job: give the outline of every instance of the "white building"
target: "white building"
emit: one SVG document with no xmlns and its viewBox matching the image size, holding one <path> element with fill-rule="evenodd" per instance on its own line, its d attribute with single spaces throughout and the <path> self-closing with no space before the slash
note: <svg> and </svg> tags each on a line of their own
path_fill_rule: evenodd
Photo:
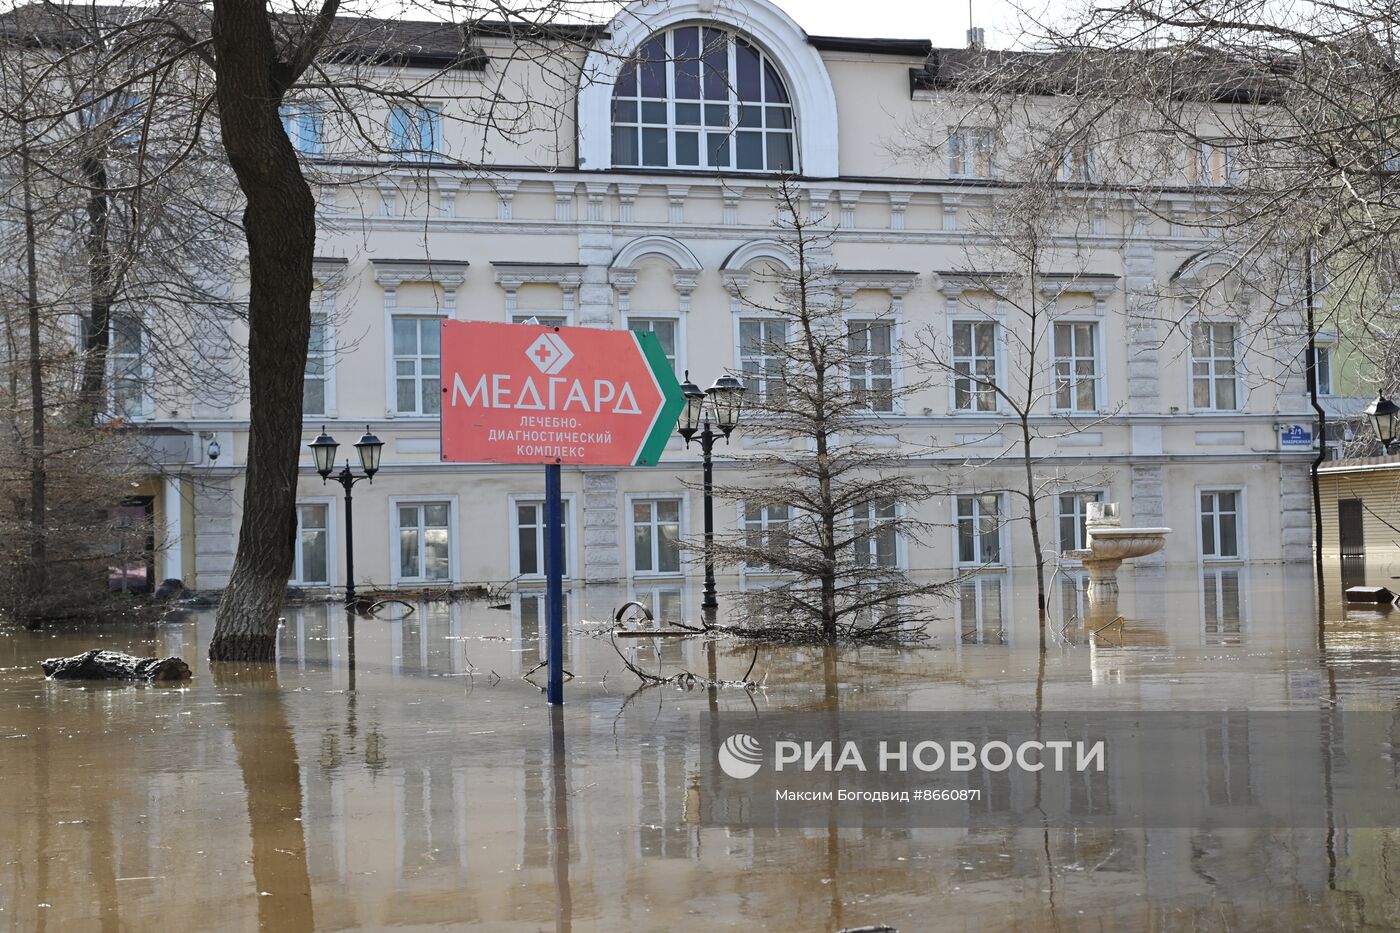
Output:
<svg viewBox="0 0 1400 933">
<path fill-rule="evenodd" d="M 432 148 L 442 159 L 392 158 L 340 151 L 322 139 L 325 114 L 309 105 L 288 117 L 305 157 L 338 184 L 323 186 L 316 337 L 307 374 L 305 440 L 325 426 L 348 451 L 366 425 L 387 442 L 378 478 L 355 489 L 356 583 L 405 587 L 538 577 L 542 570 L 542 469 L 439 462 L 437 327 L 441 319 L 542 322 L 657 331 L 677 365 L 705 385 L 723 372 L 760 369 L 745 338 L 761 327 L 733 297 L 752 265 L 774 256 L 772 179 L 789 170 L 833 229 L 833 256 L 852 309 L 894 307 L 896 334 L 921 331 L 989 337 L 985 363 L 1007 379 L 1006 320 L 970 309 L 965 259 L 977 213 L 992 211 L 1007 187 L 996 179 L 996 157 L 971 138 L 932 165 L 894 154 L 889 142 L 940 112 L 939 53 L 925 42 L 811 37 L 769 0 L 727 5 L 683 0 L 627 9 L 578 64 L 592 77 L 577 94 L 577 124 L 486 142 L 497 167 L 485 175 L 456 166 L 453 151 L 479 151 L 483 142 L 436 108 L 382 114 L 386 149 Z M 1192 214 L 1228 176 L 1205 159 L 1184 158 L 1181 176 L 1162 187 L 1163 209 L 1149 216 L 1125 197 L 1104 209 L 1073 246 L 1088 265 L 1058 279 L 1053 353 L 1086 384 L 1082 392 L 1046 393 L 1041 425 L 1090 424 L 1042 447 L 1041 471 L 1055 493 L 1044 516 L 1055 549 L 1079 547 L 1085 501 L 1121 501 L 1124 524 L 1174 527 L 1167 549 L 1149 560 L 1175 562 L 1301 559 L 1309 556 L 1308 450 L 1281 450 L 1280 426 L 1307 419 L 1302 376 L 1255 350 L 1240 316 L 1198 320 L 1181 337 L 1152 304 L 1165 284 L 1188 294 L 1212 263 L 1207 244 L 1160 217 Z M 924 543 L 896 542 L 882 554 L 917 572 L 1028 563 L 1031 545 L 1019 522 L 985 533 L 979 516 L 1018 514 L 999 485 L 1017 483 L 1015 463 L 966 472 L 963 464 L 1000 457 L 1013 440 L 1003 414 L 955 392 L 945 380 L 890 413 L 921 469 L 967 478 L 962 491 L 923 506 L 942 530 Z M 681 483 L 698 477 L 697 453 L 674 441 L 658 469 L 565 469 L 569 575 L 585 581 L 676 581 L 687 566 L 665 542 L 699 533 L 700 497 Z M 166 537 L 159 573 L 203 590 L 224 586 L 232 563 L 244 489 L 246 401 L 192 400 L 187 407 L 144 411 L 149 429 L 190 437 L 194 455 L 151 490 Z M 302 469 L 299 548 L 294 582 L 311 587 L 345 585 L 340 490 L 317 477 L 307 454 Z M 510 39 L 482 32 L 483 60 L 452 74 L 453 82 L 484 81 L 503 66 Z M 646 55 L 646 43 L 668 61 L 640 76 L 612 53 Z M 728 36 L 703 73 L 684 64 L 689 49 L 718 40 Z M 720 526 L 781 520 L 720 505 Z M 742 426 L 729 452 L 744 453 Z M 704 120 L 738 128 L 709 133 Z"/>
</svg>

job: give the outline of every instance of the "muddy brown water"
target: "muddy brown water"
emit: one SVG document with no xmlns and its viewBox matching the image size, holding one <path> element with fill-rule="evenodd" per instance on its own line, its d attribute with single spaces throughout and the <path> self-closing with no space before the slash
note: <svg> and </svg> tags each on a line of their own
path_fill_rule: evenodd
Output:
<svg viewBox="0 0 1400 933">
<path fill-rule="evenodd" d="M 583 631 L 626 598 L 639 597 L 674 615 L 699 602 L 695 588 L 592 589 L 571 593 L 567 705 L 553 718 L 538 690 L 520 678 L 541 656 L 539 593 L 522 589 L 501 609 L 481 604 L 425 605 L 398 621 L 357 620 L 323 604 L 289 610 L 276 667 L 211 670 L 203 658 L 213 622 L 0 633 L 0 931 L 99 930 L 824 930 L 883 923 L 902 930 L 1383 929 L 1400 926 L 1400 832 L 1391 829 L 978 831 L 974 828 L 747 830 L 705 824 L 707 747 L 693 740 L 695 724 L 719 713 L 832 710 L 1217 709 L 1395 709 L 1400 698 L 1400 611 L 1342 607 L 1334 572 L 1320 637 L 1309 567 L 1254 566 L 1123 575 L 1124 631 L 1085 635 L 1083 598 L 1067 585 L 1053 593 L 1056 633 L 1042 663 L 1027 576 L 985 576 L 943 607 L 925 650 L 761 648 L 753 670 L 761 691 L 658 688 L 639 693 L 608 642 Z M 92 647 L 184 656 L 196 672 L 187 688 L 46 683 L 37 662 Z M 629 648 L 647 668 L 740 678 L 754 657 L 748 645 L 648 638 Z"/>
</svg>

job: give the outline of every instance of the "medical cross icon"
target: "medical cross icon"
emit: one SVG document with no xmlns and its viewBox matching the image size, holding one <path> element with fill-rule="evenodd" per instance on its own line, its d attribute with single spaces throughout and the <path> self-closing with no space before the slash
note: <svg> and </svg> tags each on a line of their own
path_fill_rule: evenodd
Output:
<svg viewBox="0 0 1400 933">
<path fill-rule="evenodd" d="M 554 375 L 561 371 L 573 357 L 573 353 L 557 333 L 549 332 L 540 335 L 527 349 L 527 355 L 538 369 L 545 375 Z"/>
</svg>

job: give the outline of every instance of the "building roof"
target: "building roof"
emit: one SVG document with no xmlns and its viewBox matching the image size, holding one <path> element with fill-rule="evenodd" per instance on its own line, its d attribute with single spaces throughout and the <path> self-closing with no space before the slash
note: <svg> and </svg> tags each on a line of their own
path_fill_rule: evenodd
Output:
<svg viewBox="0 0 1400 933">
<path fill-rule="evenodd" d="M 933 47 L 929 40 L 918 39 L 864 38 L 829 36 L 808 36 L 808 41 L 812 46 L 821 51 L 852 52 L 906 57 L 927 58 Z"/>
<path fill-rule="evenodd" d="M 1132 86 L 1155 69 L 1160 69 L 1160 89 L 1172 99 L 1208 101 L 1218 103 L 1263 103 L 1275 98 L 1281 89 L 1280 77 L 1292 71 L 1293 61 L 1283 56 L 1266 67 L 1258 61 L 1194 51 L 1199 66 L 1187 68 L 1180 49 L 1124 50 L 1074 49 L 1050 51 L 1011 51 L 971 47 L 932 49 L 923 67 L 910 70 L 911 90 L 960 90 L 990 93 L 1024 93 L 1059 96 L 1104 94 L 1107 90 Z"/>
<path fill-rule="evenodd" d="M 1366 472 L 1394 470 L 1400 470 L 1400 455 L 1388 455 L 1371 457 L 1357 457 L 1327 461 L 1318 467 L 1319 474 L 1348 474 Z"/>
</svg>

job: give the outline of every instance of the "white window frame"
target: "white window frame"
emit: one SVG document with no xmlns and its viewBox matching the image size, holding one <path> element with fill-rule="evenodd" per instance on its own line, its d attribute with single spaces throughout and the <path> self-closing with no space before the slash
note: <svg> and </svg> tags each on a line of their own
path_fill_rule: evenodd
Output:
<svg viewBox="0 0 1400 933">
<path fill-rule="evenodd" d="M 893 565 L 883 569 L 907 571 L 908 565 L 905 535 L 900 534 L 897 524 L 894 531 L 895 561 Z M 905 513 L 903 502 L 894 501 L 894 518 L 896 522 L 903 518 Z M 853 507 L 847 514 L 847 519 L 850 523 L 850 531 L 854 537 L 855 531 L 855 525 L 859 520 Z M 867 540 L 867 554 L 873 559 L 875 555 Z M 867 511 L 867 521 L 869 512 L 875 503 L 867 503 L 864 507 Z M 860 548 L 860 543 L 853 542 L 853 548 Z M 873 561 L 868 567 L 879 568 Z"/>
<path fill-rule="evenodd" d="M 1315 355 L 1315 369 L 1318 376 L 1317 392 L 1320 397 L 1330 397 L 1334 395 L 1334 388 L 1335 382 L 1334 371 L 1336 352 L 1338 343 L 1334 336 L 1329 335 L 1325 338 L 1320 335 L 1313 340 L 1313 347 Z M 1325 354 L 1327 378 L 1325 387 L 1321 378 L 1323 366 L 1317 364 L 1320 360 L 1319 354 Z"/>
<path fill-rule="evenodd" d="M 1202 563 L 1239 563 L 1247 560 L 1247 545 L 1248 541 L 1246 487 L 1225 485 L 1206 485 L 1194 487 L 1193 509 L 1199 558 Z M 1202 536 L 1201 525 L 1203 514 L 1201 502 L 1202 494 L 1233 493 L 1236 497 L 1235 512 L 1236 555 L 1206 554 L 1206 543 Z M 1211 543 L 1218 549 L 1220 535 L 1219 520 L 1220 512 L 1217 501 L 1213 526 L 1215 540 Z"/>
<path fill-rule="evenodd" d="M 1197 148 L 1197 165 L 1198 181 L 1202 186 L 1215 187 L 1225 187 L 1235 184 L 1238 177 L 1234 147 L 1228 143 L 1201 141 Z M 1220 164 L 1221 172 L 1217 175 L 1213 164 L 1216 153 L 1220 153 Z"/>
<path fill-rule="evenodd" d="M 734 352 L 739 376 L 745 383 L 749 391 L 755 393 L 754 397 L 766 398 L 768 379 L 761 369 L 757 377 L 751 377 L 743 371 L 746 358 L 743 354 L 742 327 L 745 322 L 757 322 L 761 325 L 772 323 L 781 324 L 785 329 L 785 343 L 791 339 L 792 323 L 783 318 L 767 315 L 740 314 L 734 316 Z M 765 355 L 758 357 L 761 361 L 773 358 L 785 361 L 783 357 L 771 357 Z"/>
<path fill-rule="evenodd" d="M 1087 547 L 1087 531 L 1085 534 L 1086 542 L 1081 544 L 1076 548 L 1068 548 L 1061 533 L 1061 521 L 1069 515 L 1062 510 L 1061 496 L 1081 497 L 1096 494 L 1099 498 L 1095 501 L 1108 502 L 1109 489 L 1105 487 L 1070 487 L 1060 489 L 1055 492 L 1055 506 L 1056 538 L 1059 552 L 1062 556 L 1065 551 Z M 1078 514 L 1079 520 L 1076 528 L 1082 528 L 1084 519 L 1087 515 L 1087 507 Z M 1062 557 L 1062 562 L 1070 566 L 1077 566 L 1079 561 L 1067 560 Z M 1087 500 L 1083 505 L 1087 506 Z"/>
<path fill-rule="evenodd" d="M 644 45 L 660 34 L 664 35 L 664 55 L 661 64 L 666 73 L 666 98 L 642 97 L 640 74 L 634 75 L 636 94 L 620 98 L 614 89 L 609 101 L 608 142 L 613 167 L 649 170 L 723 171 L 750 174 L 798 173 L 801 167 L 793 87 L 780 62 L 749 36 L 730 27 L 708 21 L 675 23 L 647 36 Z M 700 57 L 704 56 L 704 28 L 716 29 L 727 34 L 726 97 L 724 101 L 704 99 L 703 70 L 700 75 L 700 99 L 676 99 L 674 33 L 677 28 L 699 27 L 698 41 Z M 765 63 L 771 66 L 782 85 L 787 103 L 770 103 L 765 99 L 758 102 L 740 102 L 737 93 L 737 43 L 741 39 L 759 55 L 759 79 L 762 86 Z M 740 130 L 758 131 L 763 147 L 763 168 L 738 168 L 737 135 Z M 644 160 L 643 128 L 662 129 L 666 132 L 667 160 L 665 165 L 647 165 Z M 785 132 L 788 138 L 791 165 L 786 168 L 768 168 L 768 135 Z M 623 162 L 616 150 L 614 128 L 621 126 L 636 131 L 637 157 L 634 163 Z M 698 164 L 683 164 L 677 161 L 676 133 L 695 132 L 698 136 Z M 710 165 L 707 135 L 720 132 L 728 137 L 729 163 Z M 710 128 L 703 119 L 705 105 L 727 107 L 728 126 Z M 696 104 L 701 108 L 701 124 L 683 124 L 676 122 L 677 103 L 684 105 Z M 642 110 L 645 104 L 663 103 L 666 109 L 666 124 L 642 122 Z M 758 127 L 739 127 L 740 106 L 757 106 L 762 124 Z M 767 128 L 767 111 L 769 107 L 788 111 L 788 128 Z M 615 118 L 616 106 L 620 101 L 638 107 L 634 121 L 620 121 Z M 642 54 L 640 44 L 634 54 Z"/>
<path fill-rule="evenodd" d="M 688 355 L 686 347 L 686 327 L 687 315 L 677 311 L 661 311 L 629 310 L 621 315 L 622 329 L 633 330 L 632 321 L 672 321 L 676 326 L 675 344 L 675 371 L 679 376 L 688 369 Z"/>
<path fill-rule="evenodd" d="M 1242 394 L 1240 346 L 1240 330 L 1238 322 L 1211 320 L 1194 321 L 1187 335 L 1188 379 L 1188 400 L 1190 411 L 1198 413 L 1222 412 L 1229 413 L 1243 412 L 1244 408 Z M 1198 325 L 1212 328 L 1210 339 L 1212 349 L 1214 345 L 1214 327 L 1227 326 L 1231 328 L 1232 338 L 1232 355 L 1235 404 L 1232 408 L 1220 408 L 1216 381 L 1223 378 L 1216 373 L 1217 362 L 1227 358 L 1213 355 L 1199 359 L 1195 354 L 1195 329 Z M 1194 389 L 1198 378 L 1205 378 L 1208 382 L 1210 403 L 1206 406 L 1196 406 Z M 1208 374 L 1204 377 L 1198 377 L 1194 369 L 1199 362 L 1208 366 Z"/>
<path fill-rule="evenodd" d="M 956 315 L 949 318 L 947 331 L 949 368 L 948 399 L 949 415 L 966 416 L 984 416 L 1001 414 L 1003 409 L 1003 399 L 998 391 L 992 390 L 993 408 L 987 409 L 957 407 L 957 396 L 956 381 L 960 378 L 956 368 L 959 357 L 954 355 L 955 327 L 960 324 L 987 324 L 993 327 L 993 361 L 995 369 L 993 381 L 997 388 L 1002 388 L 1001 381 L 1006 372 L 1002 330 L 1003 324 L 999 318 L 985 315 Z M 975 399 L 979 383 L 971 383 L 971 390 Z M 967 359 L 980 359 L 975 355 Z"/>
<path fill-rule="evenodd" d="M 532 319 L 536 319 L 538 326 L 574 326 L 572 311 L 564 310 L 522 310 L 518 309 L 509 313 L 508 323 L 517 324 L 526 324 Z M 537 320 L 544 317 L 549 321 Z"/>
<path fill-rule="evenodd" d="M 740 577 L 784 578 L 793 576 L 789 571 L 762 566 L 753 566 L 745 562 L 740 567 Z M 739 534 L 746 537 L 749 531 L 746 515 L 747 511 L 747 504 L 741 500 L 737 505 L 737 528 Z M 771 519 L 767 514 L 767 510 L 772 506 L 763 506 L 764 515 L 758 528 L 766 535 L 771 525 Z M 791 505 L 787 505 L 788 515 L 785 526 L 790 529 L 794 519 L 794 510 Z"/>
<path fill-rule="evenodd" d="M 1066 144 L 1061 150 L 1057 174 L 1059 181 L 1067 183 L 1091 183 L 1095 180 L 1096 170 L 1093 145 L 1090 140 L 1081 138 Z"/>
<path fill-rule="evenodd" d="M 397 586 L 404 583 L 438 585 L 455 584 L 459 582 L 461 557 L 459 533 L 458 500 L 457 495 L 409 495 L 409 496 L 389 496 L 389 557 L 391 585 Z M 400 530 L 398 508 L 403 505 L 444 504 L 449 504 L 449 573 L 446 579 L 433 579 L 421 576 L 407 577 L 401 574 L 399 555 L 399 534 Z"/>
<path fill-rule="evenodd" d="M 144 321 L 139 313 L 128 311 L 113 311 L 108 318 L 108 341 L 106 362 L 108 407 L 114 416 L 133 422 L 144 422 L 154 414 L 154 403 L 151 391 L 153 374 L 148 345 L 148 336 Z M 136 321 L 138 347 L 134 357 L 139 375 L 139 411 L 132 413 L 118 410 L 116 389 L 117 375 L 116 361 L 120 356 L 113 351 L 116 345 L 116 328 L 119 317 L 128 317 Z M 120 354 L 121 359 L 133 358 L 131 354 Z"/>
<path fill-rule="evenodd" d="M 626 513 L 626 550 L 628 577 L 640 580 L 681 580 L 687 575 L 688 550 L 682 545 L 680 549 L 678 570 L 673 572 L 656 570 L 640 571 L 636 569 L 634 503 L 639 502 L 654 502 L 660 500 L 676 500 L 680 502 L 678 535 L 681 541 L 685 541 L 689 527 L 689 496 L 682 492 L 672 491 L 627 493 L 623 496 Z"/>
<path fill-rule="evenodd" d="M 1104 389 L 1103 334 L 1102 322 L 1095 318 L 1073 317 L 1056 318 L 1052 319 L 1049 346 L 1051 358 L 1051 409 L 1057 413 L 1080 414 L 1096 414 L 1103 410 L 1105 393 Z M 1078 353 L 1077 340 L 1073 355 L 1061 358 L 1056 348 L 1056 329 L 1062 325 L 1070 327 L 1088 326 L 1093 329 L 1093 356 L 1087 357 Z M 1072 374 L 1068 384 L 1070 391 L 1070 406 L 1062 407 L 1059 402 L 1059 390 L 1062 384 L 1058 369 L 1062 360 L 1068 360 L 1073 371 L 1075 362 L 1091 358 L 1095 373 L 1087 380 L 1083 380 Z M 1082 381 L 1089 381 L 1093 385 L 1094 403 L 1090 409 L 1075 408 L 1075 388 Z"/>
<path fill-rule="evenodd" d="M 309 496 L 296 498 L 297 516 L 297 536 L 294 551 L 293 575 L 288 583 L 305 587 L 332 588 L 337 587 L 338 579 L 337 517 L 336 500 L 334 496 L 318 497 Z M 327 537 L 327 579 L 323 581 L 306 581 L 302 572 L 301 523 L 300 508 L 305 505 L 321 505 L 326 507 L 327 513 L 326 533 Z"/>
<path fill-rule="evenodd" d="M 963 490 L 952 494 L 954 563 L 956 567 L 964 569 L 1008 567 L 1007 554 L 1008 541 L 1005 531 L 1008 522 L 1007 511 L 1007 494 L 1003 492 L 994 492 Z M 980 497 L 991 496 L 997 498 L 997 516 L 999 520 L 996 530 L 998 555 L 995 561 L 982 560 L 981 534 L 977 533 L 973 543 L 977 558 L 970 562 L 963 561 L 961 557 L 960 538 L 961 513 L 959 500 L 971 497 L 976 510 L 971 518 L 975 522 L 980 521 L 981 515 Z"/>
<path fill-rule="evenodd" d="M 543 541 L 545 533 L 544 496 L 538 492 L 508 495 L 508 521 L 510 537 L 510 565 L 512 578 L 528 582 L 543 582 L 545 578 L 545 569 L 542 565 L 538 573 L 528 574 L 522 572 L 519 548 L 519 537 L 518 506 L 529 503 L 539 505 L 539 552 L 542 563 L 544 555 Z M 563 493 L 561 497 L 564 511 L 564 526 L 566 569 L 563 580 L 572 580 L 579 570 L 576 542 L 577 529 L 575 501 L 575 493 Z"/>
<path fill-rule="evenodd" d="M 324 316 L 324 346 L 322 356 L 323 371 L 320 380 L 323 385 L 324 410 L 319 413 L 303 411 L 303 419 L 328 418 L 338 417 L 338 409 L 336 397 L 336 337 L 334 299 L 323 297 L 312 303 L 311 310 L 312 317 L 319 315 Z M 305 372 L 303 378 L 304 383 L 307 378 Z"/>
<path fill-rule="evenodd" d="M 407 308 L 395 306 L 386 313 L 386 411 L 392 418 L 429 419 L 435 421 L 439 418 L 439 413 L 425 413 L 421 411 L 422 403 L 421 384 L 415 397 L 419 411 L 401 411 L 398 406 L 397 384 L 398 380 L 394 342 L 394 322 L 401 319 L 434 320 L 439 324 L 448 319 L 448 313 L 441 309 Z M 440 341 L 439 358 L 439 381 L 441 386 L 441 345 Z M 421 372 L 415 376 L 416 383 L 421 383 Z M 420 353 L 417 360 L 422 358 Z"/>
<path fill-rule="evenodd" d="M 294 149 L 298 154 L 315 158 L 325 155 L 325 109 L 322 103 L 318 101 L 287 102 L 279 107 L 279 117 L 283 127 Z M 304 132 L 308 127 L 313 131 L 309 134 Z"/>
<path fill-rule="evenodd" d="M 996 177 L 996 144 L 995 131 L 987 128 L 950 128 L 948 140 L 949 152 L 948 170 L 950 177 L 962 179 L 991 179 Z M 978 172 L 978 149 L 985 153 L 985 173 Z"/>
<path fill-rule="evenodd" d="M 386 128 L 389 153 L 399 159 L 409 161 L 432 161 L 444 155 L 443 138 L 443 105 L 437 102 L 425 101 L 408 106 L 403 104 L 390 104 Z M 399 145 L 400 141 L 395 135 L 394 124 L 396 112 L 408 113 L 414 111 L 412 126 L 418 129 L 417 145 L 410 148 Z M 426 125 L 428 137 L 424 146 L 424 130 L 417 122 L 417 118 L 423 114 L 429 115 Z"/>
<path fill-rule="evenodd" d="M 898 351 L 901 338 L 901 320 L 897 317 L 853 313 L 843 316 L 847 329 L 847 348 L 849 353 L 850 324 L 880 325 L 888 325 L 890 329 L 890 408 L 886 410 L 867 408 L 863 409 L 878 415 L 902 415 L 904 411 L 903 400 L 900 396 L 901 384 L 901 370 Z M 867 372 L 864 381 L 866 392 L 874 391 L 869 387 L 873 377 L 867 366 Z M 848 371 L 846 375 L 846 389 L 851 389 L 851 381 L 856 378 Z M 863 357 L 867 359 L 877 358 L 873 353 Z"/>
</svg>

